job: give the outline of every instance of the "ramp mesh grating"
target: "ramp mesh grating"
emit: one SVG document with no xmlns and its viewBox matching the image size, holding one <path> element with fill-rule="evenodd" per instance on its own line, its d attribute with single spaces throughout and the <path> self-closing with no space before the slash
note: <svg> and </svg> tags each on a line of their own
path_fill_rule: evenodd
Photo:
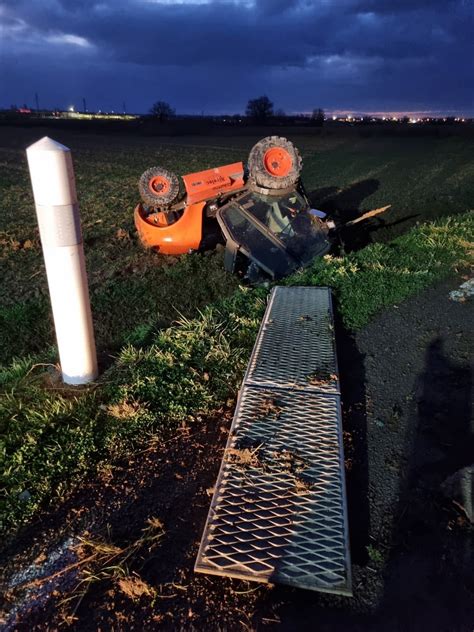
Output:
<svg viewBox="0 0 474 632">
<path fill-rule="evenodd" d="M 340 402 L 339 393 L 318 392 L 313 385 L 261 384 L 249 383 L 246 379 L 240 395 L 199 552 L 195 569 L 202 572 L 265 582 L 277 582 L 310 589 L 351 595 L 350 563 L 348 546 Z M 275 299 L 279 292 L 273 291 L 252 357 L 256 361 L 273 343 L 266 325 L 274 319 Z M 276 288 L 285 291 L 305 290 L 316 299 L 317 307 L 324 316 L 330 313 L 330 295 L 323 288 Z M 317 318 L 316 306 L 307 297 L 299 301 L 308 316 Z M 291 384 L 295 374 L 283 373 Z M 311 368 L 316 371 L 319 365 L 313 364 Z M 250 366 L 246 377 L 253 372 Z"/>
<path fill-rule="evenodd" d="M 251 384 L 296 386 L 311 390 L 335 393 L 339 393 L 332 310 L 328 288 L 284 287 L 276 287 L 272 294 L 248 368 L 244 383 Z"/>
</svg>

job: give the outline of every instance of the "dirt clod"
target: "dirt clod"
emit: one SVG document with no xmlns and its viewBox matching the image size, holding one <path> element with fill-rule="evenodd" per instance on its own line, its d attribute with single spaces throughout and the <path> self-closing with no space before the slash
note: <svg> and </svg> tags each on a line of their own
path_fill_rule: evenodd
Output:
<svg viewBox="0 0 474 632">
<path fill-rule="evenodd" d="M 272 417 L 278 419 L 282 411 L 282 407 L 281 403 L 273 397 L 274 396 L 269 395 L 260 403 L 257 410 L 257 414 L 259 418 Z"/>
<path fill-rule="evenodd" d="M 225 451 L 228 459 L 231 463 L 243 466 L 250 467 L 262 467 L 263 464 L 259 457 L 258 452 L 261 446 L 256 446 L 258 447 L 254 449 L 246 448 L 229 448 Z"/>
<path fill-rule="evenodd" d="M 143 596 L 150 596 L 150 597 L 154 595 L 154 590 L 145 582 L 141 578 L 137 577 L 125 577 L 118 580 L 118 586 L 121 592 L 131 599 L 134 600 L 140 599 Z"/>
<path fill-rule="evenodd" d="M 309 383 L 314 386 L 319 386 L 328 385 L 329 383 L 338 381 L 338 375 L 325 370 L 319 370 L 308 374 L 307 379 Z"/>
</svg>

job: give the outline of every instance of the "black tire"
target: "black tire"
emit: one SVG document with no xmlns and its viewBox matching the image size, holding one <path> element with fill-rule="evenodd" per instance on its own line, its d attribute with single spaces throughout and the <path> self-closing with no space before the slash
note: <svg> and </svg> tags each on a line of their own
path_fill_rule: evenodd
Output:
<svg viewBox="0 0 474 632">
<path fill-rule="evenodd" d="M 139 180 L 138 186 L 140 195 L 142 200 L 146 206 L 154 208 L 164 209 L 168 208 L 180 200 L 182 196 L 182 190 L 180 181 L 174 173 L 160 167 L 152 167 L 143 173 Z M 152 184 L 155 179 L 158 181 L 156 185 Z M 162 188 L 160 191 L 160 179 Z"/>
<path fill-rule="evenodd" d="M 290 141 L 285 138 L 276 136 L 270 136 L 261 140 L 254 146 L 250 152 L 248 162 L 248 167 L 250 180 L 261 187 L 269 189 L 285 189 L 292 186 L 298 181 L 302 167 L 302 159 L 297 149 Z M 279 175 L 271 170 L 271 165 L 266 164 L 269 150 L 276 149 L 281 148 L 291 162 L 289 168 L 284 175 Z"/>
</svg>

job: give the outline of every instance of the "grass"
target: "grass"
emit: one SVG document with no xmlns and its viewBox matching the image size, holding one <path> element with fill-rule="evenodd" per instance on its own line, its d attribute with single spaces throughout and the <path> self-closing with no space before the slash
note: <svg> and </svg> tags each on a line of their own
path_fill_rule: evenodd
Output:
<svg viewBox="0 0 474 632">
<path fill-rule="evenodd" d="M 164 258 L 142 250 L 135 238 L 131 219 L 137 174 L 156 161 L 182 172 L 244 157 L 239 149 L 202 148 L 197 155 L 182 147 L 161 147 L 159 157 L 156 151 L 78 150 L 76 168 L 83 221 L 92 303 L 99 353 L 109 355 L 109 366 L 97 383 L 85 389 L 68 389 L 54 378 L 55 349 L 39 243 L 31 217 L 32 202 L 27 183 L 24 162 L 17 163 L 18 153 L 0 149 L 6 168 L 2 173 L 2 215 L 0 233 L 2 288 L 0 296 L 0 328 L 2 332 L 0 383 L 0 527 L 10 533 L 33 517 L 46 502 L 53 505 L 68 494 L 90 471 L 106 466 L 149 439 L 160 442 L 179 425 L 198 422 L 200 418 L 220 408 L 237 390 L 265 307 L 266 290 L 239 288 L 236 280 L 223 272 L 221 254 Z M 473 216 L 465 213 L 417 227 L 389 243 L 375 243 L 355 253 L 316 260 L 309 268 L 284 281 L 289 284 L 332 286 L 342 320 L 349 329 L 361 328 L 377 311 L 398 302 L 467 263 L 473 232 Z M 321 158 L 313 150 L 307 149 L 307 165 Z M 356 168 L 352 168 L 349 179 L 357 177 Z M 307 176 L 314 183 L 321 175 Z M 457 210 L 465 210 L 464 199 Z"/>
<path fill-rule="evenodd" d="M 379 565 L 384 561 L 384 557 L 383 553 L 376 548 L 370 545 L 368 546 L 367 547 L 367 551 L 369 558 L 374 564 Z"/>
<path fill-rule="evenodd" d="M 144 347 L 141 339 L 123 348 L 114 364 L 95 387 L 77 392 L 52 384 L 43 366 L 35 366 L 33 359 L 15 362 L 0 374 L 4 391 L 0 406 L 0 432 L 3 438 L 1 484 L 10 493 L 0 505 L 3 526 L 9 528 L 31 517 L 46 499 L 59 499 L 93 467 L 115 460 L 141 442 L 162 437 L 182 423 L 191 423 L 219 408 L 237 389 L 249 356 L 265 305 L 266 290 L 239 288 L 231 296 L 203 309 L 195 319 L 183 319 L 168 329 L 156 332 Z M 286 280 L 287 284 L 328 285 L 332 287 L 345 325 L 350 328 L 362 327 L 377 310 L 400 301 L 467 262 L 474 232 L 473 214 L 467 214 L 418 227 L 388 245 L 376 244 L 344 257 L 328 257 L 315 261 L 310 268 Z"/>
<path fill-rule="evenodd" d="M 195 314 L 195 310 L 233 292 L 238 283 L 223 270 L 221 255 L 176 258 L 161 256 L 141 248 L 133 224 L 133 208 L 137 201 L 137 177 L 150 163 L 161 162 L 174 169 L 193 170 L 235 158 L 235 151 L 202 150 L 198 156 L 181 148 L 166 147 L 158 151 L 144 151 L 79 150 L 74 155 L 78 193 L 81 204 L 86 259 L 99 353 L 117 350 L 137 333 L 167 326 L 181 314 L 188 316 Z M 0 327 L 3 343 L 0 349 L 0 363 L 9 363 L 13 358 L 41 352 L 54 343 L 54 332 L 50 316 L 49 299 L 39 239 L 25 160 L 22 153 L 2 150 L 0 146 L 0 161 L 5 167 L 0 172 L 1 211 L 0 226 Z"/>
<path fill-rule="evenodd" d="M 284 282 L 290 285 L 326 285 L 331 287 L 338 301 L 338 308 L 347 329 L 357 329 L 364 326 L 376 312 L 401 301 L 449 273 L 457 266 L 467 265 L 471 259 L 474 230 L 474 214 L 468 213 L 419 226 L 387 244 L 380 243 L 372 244 L 361 250 L 342 257 L 329 256 L 315 260 L 310 267 L 294 275 Z"/>
<path fill-rule="evenodd" d="M 32 359 L 14 363 L 1 374 L 4 392 L 0 405 L 0 423 L 2 467 L 0 487 L 9 493 L 0 503 L 2 526 L 9 527 L 33 515 L 44 499 L 61 498 L 71 486 L 73 478 L 76 483 L 97 463 L 113 460 L 123 455 L 136 444 L 154 436 L 162 437 L 182 423 L 187 423 L 218 408 L 237 388 L 264 309 L 264 292 L 239 290 L 234 296 L 204 310 L 196 319 L 182 320 L 178 325 L 158 333 L 151 344 L 145 348 L 129 345 L 123 348 L 116 362 L 103 376 L 99 385 L 79 392 L 52 385 L 43 366 L 35 366 Z"/>
<path fill-rule="evenodd" d="M 152 138 L 102 136 L 90 137 L 63 132 L 2 128 L 0 147 L 0 277 L 0 329 L 2 336 L 0 364 L 8 364 L 13 358 L 42 352 L 55 343 L 50 313 L 48 293 L 25 156 L 23 148 L 46 132 L 72 148 L 81 213 L 97 343 L 100 354 L 117 352 L 129 339 L 167 326 L 181 314 L 191 318 L 202 307 L 236 290 L 236 281 L 223 272 L 220 256 L 171 258 L 144 251 L 138 242 L 133 224 L 132 211 L 137 201 L 137 177 L 150 165 L 161 164 L 180 174 L 246 158 L 255 138 L 215 138 L 190 140 L 201 145 L 166 145 Z M 351 216 L 356 212 L 391 204 L 385 221 L 374 220 L 367 226 L 372 240 L 382 242 L 393 239 L 415 222 L 470 210 L 474 196 L 474 141 L 468 137 L 413 137 L 401 138 L 346 136 L 331 136 L 329 131 L 327 136 L 295 136 L 304 158 L 304 180 L 316 206 L 328 210 L 334 209 L 344 216 Z"/>
<path fill-rule="evenodd" d="M 474 165 L 472 140 L 454 137 L 448 138 L 425 137 L 387 138 L 378 136 L 371 138 L 361 138 L 350 143 L 342 143 L 323 151 L 308 152 L 305 156 L 305 183 L 308 189 L 313 192 L 313 201 L 317 207 L 329 211 L 337 210 L 341 215 L 352 215 L 355 210 L 367 210 L 392 205 L 382 231 L 371 233 L 374 240 L 389 242 L 418 222 L 431 220 L 472 209 L 472 201 L 474 194 Z"/>
</svg>

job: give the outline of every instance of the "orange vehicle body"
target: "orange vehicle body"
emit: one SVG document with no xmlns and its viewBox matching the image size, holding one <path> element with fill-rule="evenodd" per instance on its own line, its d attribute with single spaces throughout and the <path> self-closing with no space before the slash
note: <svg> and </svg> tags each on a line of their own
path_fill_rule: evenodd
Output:
<svg viewBox="0 0 474 632">
<path fill-rule="evenodd" d="M 232 164 L 219 167 L 183 176 L 184 181 L 187 194 L 187 200 L 190 204 L 214 198 L 222 193 L 227 193 L 244 187 L 244 166 L 242 162 Z"/>
<path fill-rule="evenodd" d="M 245 185 L 244 176 L 244 164 L 239 162 L 183 176 L 186 193 L 184 210 L 178 220 L 169 224 L 166 212 L 157 212 L 147 215 L 141 203 L 136 206 L 134 216 L 135 224 L 141 240 L 146 247 L 154 248 L 163 254 L 172 255 L 184 254 L 190 251 L 198 249 L 202 239 L 203 212 L 207 202 L 221 195 L 242 189 Z"/>
<path fill-rule="evenodd" d="M 138 204 L 134 213 L 135 224 L 141 240 L 145 247 L 154 248 L 165 255 L 180 255 L 199 248 L 202 237 L 203 210 L 206 202 L 200 202 L 186 207 L 182 215 L 175 223 L 167 224 L 165 213 L 156 213 L 148 217 L 144 215 L 142 204 Z"/>
</svg>

